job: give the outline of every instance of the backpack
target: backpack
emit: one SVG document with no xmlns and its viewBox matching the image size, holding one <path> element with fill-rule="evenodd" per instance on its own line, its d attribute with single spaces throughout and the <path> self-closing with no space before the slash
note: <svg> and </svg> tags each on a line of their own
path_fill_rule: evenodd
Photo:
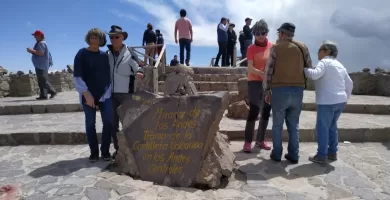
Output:
<svg viewBox="0 0 390 200">
<path fill-rule="evenodd" d="M 52 67 L 53 65 L 53 61 L 50 51 L 49 53 L 49 67 Z"/>
<path fill-rule="evenodd" d="M 240 46 L 244 46 L 244 44 L 245 36 L 243 31 L 240 31 L 239 34 L 239 38 Z"/>
</svg>

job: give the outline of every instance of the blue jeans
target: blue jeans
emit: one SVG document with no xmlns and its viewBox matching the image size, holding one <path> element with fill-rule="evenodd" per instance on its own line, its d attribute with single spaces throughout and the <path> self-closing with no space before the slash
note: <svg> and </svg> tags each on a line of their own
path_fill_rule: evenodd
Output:
<svg viewBox="0 0 390 200">
<path fill-rule="evenodd" d="M 101 155 L 109 155 L 109 151 L 111 140 L 111 132 L 113 115 L 112 110 L 112 99 L 107 99 L 103 102 L 99 102 L 98 105 L 100 110 L 103 126 L 100 152 L 101 150 Z M 98 141 L 97 137 L 96 128 L 96 108 L 91 107 L 86 104 L 83 104 L 83 108 L 85 115 L 85 122 L 87 138 L 91 153 L 92 154 L 99 155 Z"/>
<path fill-rule="evenodd" d="M 184 62 L 185 60 L 186 64 L 189 64 L 190 59 L 191 47 L 191 40 L 189 39 L 181 38 L 180 40 L 179 38 L 180 55 L 180 64 L 184 64 Z M 184 60 L 184 48 L 186 51 L 186 57 Z"/>
<path fill-rule="evenodd" d="M 302 108 L 303 93 L 304 87 L 278 87 L 276 88 L 272 88 L 272 97 L 271 102 L 273 122 L 272 132 L 273 148 L 272 152 L 272 156 L 279 159 L 282 157 L 283 148 L 282 141 L 282 136 L 284 120 L 286 120 L 287 131 L 289 136 L 288 145 L 288 154 L 291 159 L 298 160 L 299 158 L 299 119 Z"/>
<path fill-rule="evenodd" d="M 327 157 L 328 154 L 333 154 L 337 152 L 338 140 L 337 122 L 340 116 L 344 109 L 346 103 L 337 103 L 339 104 L 325 105 L 317 105 L 317 110 L 316 133 L 316 137 L 318 145 L 317 156 L 323 157 Z"/>
</svg>

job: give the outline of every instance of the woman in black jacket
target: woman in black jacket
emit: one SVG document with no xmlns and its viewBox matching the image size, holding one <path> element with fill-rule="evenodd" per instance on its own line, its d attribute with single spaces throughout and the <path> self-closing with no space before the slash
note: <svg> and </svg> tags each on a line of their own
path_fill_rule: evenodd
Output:
<svg viewBox="0 0 390 200">
<path fill-rule="evenodd" d="M 229 26 L 229 30 L 227 31 L 228 35 L 228 41 L 226 62 L 227 66 L 233 65 L 234 63 L 234 51 L 237 40 L 237 36 L 234 30 L 233 29 L 235 26 L 235 24 L 230 24 Z"/>
</svg>

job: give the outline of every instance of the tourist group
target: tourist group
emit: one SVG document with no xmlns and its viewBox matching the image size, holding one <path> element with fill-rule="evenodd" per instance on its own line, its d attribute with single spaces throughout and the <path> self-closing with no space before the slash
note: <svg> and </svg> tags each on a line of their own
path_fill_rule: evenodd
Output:
<svg viewBox="0 0 390 200">
<path fill-rule="evenodd" d="M 287 22 L 282 24 L 277 30 L 278 39 L 274 44 L 267 39 L 269 32 L 268 23 L 263 19 L 258 21 L 251 27 L 252 19 L 248 17 L 245 25 L 238 38 L 240 45 L 242 57 L 247 59 L 241 65 L 248 67 L 248 92 L 249 112 L 245 129 L 245 142 L 242 151 L 251 153 L 256 120 L 260 113 L 260 119 L 255 146 L 265 150 L 271 150 L 271 146 L 265 141 L 265 134 L 272 111 L 272 150 L 269 158 L 277 162 L 281 161 L 283 149 L 282 142 L 282 132 L 285 121 L 289 139 L 285 159 L 293 163 L 299 163 L 299 121 L 303 103 L 303 96 L 307 78 L 314 80 L 316 88 L 317 117 L 316 122 L 316 137 L 318 145 L 317 153 L 308 159 L 314 162 L 326 163 L 330 160 L 337 160 L 338 142 L 337 122 L 352 92 L 353 84 L 344 66 L 337 60 L 338 52 L 338 45 L 330 41 L 324 41 L 318 49 L 318 65 L 313 68 L 309 50 L 304 43 L 294 40 L 295 24 Z M 85 123 L 88 142 L 91 151 L 90 162 L 98 161 L 100 155 L 104 161 L 110 161 L 116 154 L 119 147 L 116 133 L 119 131 L 119 118 L 116 110 L 123 102 L 126 96 L 134 92 L 134 82 L 136 78 L 144 78 L 143 68 L 149 58 L 149 65 L 153 65 L 155 53 L 160 54 L 164 40 L 159 30 L 153 31 L 153 24 L 148 24 L 144 34 L 142 45 L 145 46 L 145 58 L 141 61 L 134 50 L 123 43 L 129 35 L 120 26 L 112 25 L 110 31 L 106 33 L 96 28 L 90 29 L 84 38 L 89 47 L 80 49 L 77 53 L 74 60 L 74 76 L 75 86 L 80 95 L 80 99 L 85 115 Z M 32 61 L 35 67 L 40 90 L 39 100 L 47 99 L 47 92 L 52 99 L 57 93 L 47 80 L 48 69 L 52 63 L 50 53 L 44 39 L 44 33 L 38 30 L 33 34 L 37 42 L 33 48 L 28 48 L 27 51 L 32 54 Z M 180 47 L 179 61 L 175 55 L 170 65 L 185 64 L 190 65 L 191 44 L 193 40 L 192 22 L 187 18 L 187 11 L 181 8 L 180 16 L 175 25 L 175 41 Z M 237 39 L 234 29 L 235 25 L 223 16 L 217 26 L 217 33 L 219 49 L 214 66 L 218 66 L 219 60 L 222 56 L 222 66 L 229 66 L 233 64 L 233 54 Z M 101 113 L 103 124 L 102 139 L 100 151 L 95 127 L 97 106 Z M 104 52 L 99 48 L 106 46 L 106 35 L 108 35 L 111 44 L 107 45 L 108 50 Z M 116 152 L 111 156 L 109 151 L 112 138 Z"/>
</svg>

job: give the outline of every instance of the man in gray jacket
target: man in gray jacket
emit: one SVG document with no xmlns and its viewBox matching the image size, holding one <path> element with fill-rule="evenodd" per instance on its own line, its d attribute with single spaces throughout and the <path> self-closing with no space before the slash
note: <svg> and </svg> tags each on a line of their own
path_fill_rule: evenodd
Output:
<svg viewBox="0 0 390 200">
<path fill-rule="evenodd" d="M 119 117 L 116 111 L 118 107 L 122 104 L 127 95 L 134 92 L 135 77 L 143 79 L 144 76 L 142 67 L 138 64 L 141 63 L 136 53 L 122 42 L 129 36 L 127 32 L 123 31 L 121 27 L 112 24 L 110 32 L 106 33 L 110 36 L 111 45 L 107 45 L 109 50 L 107 51 L 110 65 L 112 90 L 112 96 L 111 94 L 113 109 L 113 123 L 112 132 L 114 147 L 116 151 L 113 156 L 115 158 L 117 151 L 119 147 L 118 144 L 117 133 L 119 130 Z"/>
</svg>

